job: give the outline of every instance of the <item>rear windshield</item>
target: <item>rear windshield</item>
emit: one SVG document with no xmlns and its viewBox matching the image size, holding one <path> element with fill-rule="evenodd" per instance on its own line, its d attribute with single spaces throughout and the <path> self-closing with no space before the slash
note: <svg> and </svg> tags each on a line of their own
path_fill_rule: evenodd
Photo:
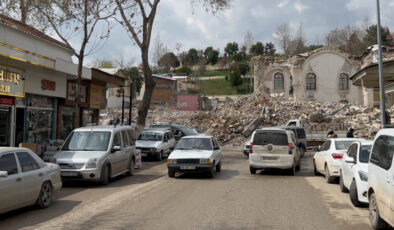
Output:
<svg viewBox="0 0 394 230">
<path fill-rule="evenodd" d="M 160 133 L 150 132 L 143 132 L 143 134 L 142 132 L 138 138 L 138 140 L 145 141 L 162 141 L 163 137 L 164 136 Z"/>
<path fill-rule="evenodd" d="M 335 144 L 336 150 L 347 150 L 350 145 L 355 141 L 353 140 L 351 141 L 335 141 Z"/>
<path fill-rule="evenodd" d="M 288 139 L 287 134 L 283 133 L 273 132 L 258 132 L 254 134 L 253 144 L 256 145 L 266 145 L 270 144 L 275 145 L 280 145 L 287 146 L 288 144 Z"/>
<path fill-rule="evenodd" d="M 369 162 L 369 158 L 372 145 L 362 145 L 360 150 L 359 161 L 362 163 L 367 163 Z"/>
</svg>

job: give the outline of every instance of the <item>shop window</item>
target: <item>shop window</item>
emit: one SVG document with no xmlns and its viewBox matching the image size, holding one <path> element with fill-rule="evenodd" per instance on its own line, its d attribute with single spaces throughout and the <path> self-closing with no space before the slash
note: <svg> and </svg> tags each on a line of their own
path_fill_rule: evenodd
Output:
<svg viewBox="0 0 394 230">
<path fill-rule="evenodd" d="M 316 90 L 316 75 L 312 73 L 309 73 L 306 78 L 306 90 Z"/>
<path fill-rule="evenodd" d="M 71 107 L 67 107 L 63 106 L 62 108 L 61 106 L 61 123 L 60 128 L 61 126 L 61 131 L 60 138 L 62 139 L 66 139 L 67 137 L 74 128 L 75 114 L 75 108 Z"/>
<path fill-rule="evenodd" d="M 343 73 L 341 73 L 339 77 L 339 90 L 348 90 L 349 88 L 349 76 L 347 74 Z"/>
<path fill-rule="evenodd" d="M 283 74 L 279 73 L 276 73 L 274 76 L 274 90 L 283 90 L 284 88 L 284 79 Z"/>
<path fill-rule="evenodd" d="M 83 111 L 82 120 L 82 126 L 86 126 L 90 124 L 93 124 L 94 122 L 93 118 L 94 114 L 93 110 L 84 109 Z"/>
</svg>

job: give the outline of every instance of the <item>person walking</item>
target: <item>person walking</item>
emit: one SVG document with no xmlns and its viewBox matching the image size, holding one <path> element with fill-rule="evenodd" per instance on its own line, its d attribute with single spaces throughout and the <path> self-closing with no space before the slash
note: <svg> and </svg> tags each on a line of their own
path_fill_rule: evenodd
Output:
<svg viewBox="0 0 394 230">
<path fill-rule="evenodd" d="M 347 133 L 346 137 L 349 138 L 354 138 L 354 134 L 352 133 L 354 133 L 354 129 L 352 128 L 351 127 Z"/>
</svg>

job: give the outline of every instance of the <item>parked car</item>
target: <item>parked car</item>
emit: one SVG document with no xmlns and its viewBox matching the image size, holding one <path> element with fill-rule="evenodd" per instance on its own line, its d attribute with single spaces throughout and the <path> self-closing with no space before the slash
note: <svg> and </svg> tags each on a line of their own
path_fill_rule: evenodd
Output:
<svg viewBox="0 0 394 230">
<path fill-rule="evenodd" d="M 192 172 L 204 173 L 208 173 L 209 177 L 214 177 L 214 171 L 219 172 L 221 171 L 221 162 L 222 156 L 220 148 L 218 142 L 211 136 L 205 136 L 199 135 L 197 136 L 188 136 L 181 138 L 175 147 L 174 151 L 170 155 L 167 160 L 168 172 L 169 177 L 174 178 L 176 172 L 183 172 L 187 173 Z"/>
<path fill-rule="evenodd" d="M 342 162 L 343 155 L 347 152 L 348 148 L 353 142 L 358 141 L 365 141 L 365 139 L 349 138 L 332 138 L 326 140 L 321 146 L 315 154 L 313 158 L 314 172 L 315 175 L 321 174 L 325 175 L 326 183 L 333 183 L 340 175 L 340 169 Z"/>
<path fill-rule="evenodd" d="M 60 151 L 57 152 L 51 162 L 56 162 L 61 167 L 61 176 L 62 180 L 83 180 L 100 182 L 106 186 L 110 179 L 125 173 L 129 175 L 133 175 L 135 162 L 135 154 L 136 150 L 131 126 L 89 126 L 75 129 L 70 133 Z"/>
<path fill-rule="evenodd" d="M 285 126 L 281 128 L 283 128 L 287 130 L 293 131 L 295 135 L 296 139 L 296 144 L 298 147 L 300 151 L 301 157 L 304 157 L 305 153 L 307 150 L 307 140 L 305 130 L 302 126 Z"/>
<path fill-rule="evenodd" d="M 136 142 L 136 148 L 141 150 L 141 157 L 153 156 L 159 161 L 161 161 L 164 154 L 169 155 L 173 149 L 176 143 L 176 141 L 172 133 L 171 129 L 162 129 L 147 129 L 142 132 L 139 136 Z"/>
<path fill-rule="evenodd" d="M 30 150 L 25 148 L 16 148 L 11 147 L 7 148 L 0 148 L 0 214 L 8 211 L 35 204 L 41 208 L 46 208 L 50 206 L 53 197 L 53 193 L 61 189 L 62 185 L 59 166 L 55 164 L 43 162 L 37 155 Z"/>
<path fill-rule="evenodd" d="M 205 134 L 205 132 L 199 128 L 193 128 L 193 132 L 194 131 L 198 134 Z"/>
<path fill-rule="evenodd" d="M 257 170 L 262 169 L 273 168 L 284 169 L 289 170 L 290 175 L 295 175 L 296 170 L 300 170 L 301 164 L 300 152 L 296 144 L 295 136 L 293 132 L 277 127 L 273 127 L 269 128 L 265 128 L 254 131 L 252 135 L 252 141 L 249 152 L 249 159 L 250 173 L 255 174 Z"/>
<path fill-rule="evenodd" d="M 390 128 L 391 129 L 383 129 L 379 131 L 375 137 L 368 167 L 368 189 L 369 211 L 369 217 L 371 225 L 375 229 L 383 229 L 387 224 L 394 228 L 394 162 L 393 158 L 394 152 L 394 129 Z"/>
<path fill-rule="evenodd" d="M 250 145 L 252 141 L 252 139 L 250 139 L 246 141 L 243 146 L 243 154 L 249 157 Z"/>
<path fill-rule="evenodd" d="M 351 202 L 354 206 L 358 207 L 362 205 L 362 203 L 368 203 L 367 193 L 368 185 L 368 165 L 370 153 L 372 146 L 373 141 L 357 141 L 352 143 L 343 157 L 342 162 L 340 169 L 340 190 L 343 192 L 349 192 Z"/>
<path fill-rule="evenodd" d="M 183 125 L 170 123 L 160 122 L 161 123 L 156 123 L 149 126 L 149 128 L 168 128 L 172 130 L 174 138 L 175 138 L 177 142 L 180 138 L 181 138 L 185 136 L 196 135 L 198 135 L 198 133 L 192 129 L 187 127 Z"/>
</svg>

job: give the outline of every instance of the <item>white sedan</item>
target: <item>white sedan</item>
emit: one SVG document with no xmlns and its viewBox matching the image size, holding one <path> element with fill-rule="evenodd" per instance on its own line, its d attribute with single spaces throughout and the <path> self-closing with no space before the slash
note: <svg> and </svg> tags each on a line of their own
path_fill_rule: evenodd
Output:
<svg viewBox="0 0 394 230">
<path fill-rule="evenodd" d="M 365 140 L 366 139 L 348 138 L 333 138 L 326 140 L 315 154 L 313 158 L 314 172 L 316 176 L 320 173 L 324 174 L 327 183 L 333 183 L 335 179 L 340 176 L 340 169 L 342 162 L 343 155 L 347 152 L 348 148 L 353 142 Z"/>
<path fill-rule="evenodd" d="M 211 136 L 205 136 L 200 135 L 196 136 L 186 136 L 180 139 L 176 146 L 174 150 L 170 155 L 167 160 L 168 174 L 171 178 L 175 177 L 175 172 L 183 172 L 187 173 L 192 172 L 204 173 L 208 173 L 208 176 L 212 178 L 214 175 L 214 171 L 219 172 L 221 171 L 221 160 L 222 156 L 220 148 L 216 140 Z"/>
<path fill-rule="evenodd" d="M 368 203 L 367 191 L 368 187 L 368 165 L 370 153 L 373 142 L 371 141 L 357 141 L 350 145 L 348 151 L 344 155 L 340 171 L 340 188 L 342 192 L 350 192 L 350 199 L 353 205 L 357 207 L 361 206 L 362 203 Z"/>
<path fill-rule="evenodd" d="M 62 184 L 60 176 L 60 169 L 58 165 L 44 162 L 34 153 L 30 150 L 25 148 L 16 148 L 9 147 L 0 149 L 0 214 L 8 211 L 35 204 L 41 208 L 46 208 L 51 204 L 53 193 L 61 188 Z"/>
</svg>

